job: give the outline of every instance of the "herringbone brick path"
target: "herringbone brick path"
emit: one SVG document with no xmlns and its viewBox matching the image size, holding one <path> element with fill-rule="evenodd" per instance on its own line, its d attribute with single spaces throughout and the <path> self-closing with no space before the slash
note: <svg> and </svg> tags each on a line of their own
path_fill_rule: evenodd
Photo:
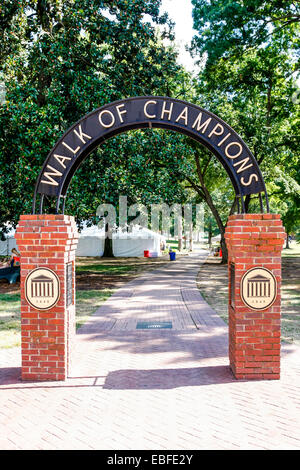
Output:
<svg viewBox="0 0 300 470">
<path fill-rule="evenodd" d="M 227 326 L 203 300 L 196 287 L 195 280 L 203 255 L 184 258 L 154 272 L 147 273 L 116 292 L 78 332 L 72 375 L 65 382 L 25 383 L 20 382 L 20 352 L 18 348 L 0 351 L 0 449 L 186 449 L 300 449 L 300 380 L 299 347 L 286 346 L 282 347 L 282 378 L 278 381 L 236 381 L 229 370 L 227 351 Z M 136 330 L 137 321 L 173 321 L 173 330 Z"/>
</svg>

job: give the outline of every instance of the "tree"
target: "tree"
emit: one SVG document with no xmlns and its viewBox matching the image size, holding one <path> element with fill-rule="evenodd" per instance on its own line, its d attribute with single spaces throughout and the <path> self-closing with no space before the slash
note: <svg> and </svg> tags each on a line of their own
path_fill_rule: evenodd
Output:
<svg viewBox="0 0 300 470">
<path fill-rule="evenodd" d="M 164 47 L 162 37 L 172 38 L 171 25 L 166 15 L 159 15 L 160 0 L 120 0 L 116 1 L 86 0 L 21 0 L 17 2 L 6 0 L 0 6 L 1 68 L 7 90 L 6 101 L 0 108 L 0 191 L 1 201 L 0 225 L 4 231 L 4 223 L 8 221 L 16 225 L 21 212 L 30 213 L 33 187 L 43 162 L 55 142 L 71 125 L 88 112 L 108 102 L 130 96 L 150 94 L 171 94 L 180 84 L 182 79 L 180 67 L 176 63 L 176 54 L 171 47 Z M 100 155 L 103 162 L 95 165 L 95 170 L 91 173 L 89 164 L 84 165 L 78 172 L 70 189 L 67 209 L 71 208 L 75 200 L 80 201 L 76 210 L 77 219 L 81 220 L 91 213 L 95 205 L 89 196 L 91 189 L 97 187 L 95 199 L 106 198 L 107 179 L 100 180 L 104 172 L 108 177 L 113 155 L 119 154 L 119 140 L 113 140 L 102 150 L 90 157 L 90 162 L 96 161 Z M 165 29 L 160 36 L 152 23 Z"/>
<path fill-rule="evenodd" d="M 196 89 L 201 96 L 205 106 L 221 117 L 240 133 L 251 149 L 261 168 L 271 196 L 271 208 L 284 212 L 287 208 L 279 205 L 277 199 L 273 197 L 273 184 L 276 171 L 290 183 L 281 185 L 281 196 L 290 201 L 291 192 L 285 190 L 293 180 L 294 187 L 299 181 L 299 172 L 292 169 L 299 166 L 299 136 L 296 130 L 299 123 L 299 109 L 296 102 L 292 98 L 296 89 L 295 80 L 297 76 L 297 58 L 294 51 L 299 44 L 299 7 L 290 2 L 269 2 L 258 0 L 243 2 L 229 0 L 212 2 L 201 0 L 194 0 L 194 26 L 198 31 L 192 42 L 192 53 L 200 55 L 199 59 L 203 61 L 203 68 L 197 80 Z M 247 196 L 245 200 L 246 210 L 260 211 L 258 198 Z"/>
<path fill-rule="evenodd" d="M 294 169 L 291 163 L 289 174 L 284 173 L 277 167 L 274 172 L 273 177 L 273 181 L 269 185 L 271 205 L 271 209 L 275 210 L 281 214 L 282 219 L 286 232 L 286 248 L 289 248 L 289 238 L 291 234 L 297 235 L 300 234 L 300 184 L 295 180 L 299 179 L 299 167 Z"/>
<path fill-rule="evenodd" d="M 298 3 L 293 0 L 249 0 L 245 1 L 233 0 L 216 0 L 212 2 L 208 0 L 191 0 L 194 7 L 193 11 L 194 27 L 200 33 L 193 38 L 192 51 L 200 55 L 207 54 L 207 61 L 210 66 L 221 58 L 240 57 L 249 49 L 263 49 L 280 39 L 285 50 L 296 51 L 299 47 L 299 35 L 300 7 Z"/>
<path fill-rule="evenodd" d="M 187 163 L 183 156 L 187 154 L 187 150 L 183 137 L 172 133 L 159 130 L 148 130 L 131 131 L 109 140 L 86 160 L 72 181 L 70 188 L 70 193 L 66 203 L 66 211 L 75 215 L 77 220 L 88 220 L 92 223 L 97 223 L 96 208 L 104 202 L 113 205 L 116 209 L 116 221 L 119 226 L 118 213 L 119 195 L 127 196 L 128 205 L 137 204 L 148 206 L 164 202 L 170 206 L 174 203 L 183 204 L 188 196 L 181 183 L 184 178 L 185 167 Z M 80 195 L 81 178 L 89 174 L 89 189 L 82 199 Z M 108 236 L 106 239 L 105 254 L 109 253 L 111 243 Z"/>
</svg>

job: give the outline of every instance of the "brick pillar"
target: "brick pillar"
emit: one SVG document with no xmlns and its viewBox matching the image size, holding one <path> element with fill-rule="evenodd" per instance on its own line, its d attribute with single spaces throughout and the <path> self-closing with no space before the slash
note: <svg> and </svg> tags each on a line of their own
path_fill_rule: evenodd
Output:
<svg viewBox="0 0 300 470">
<path fill-rule="evenodd" d="M 67 377 L 70 366 L 71 349 L 75 332 L 75 252 L 78 240 L 77 227 L 73 217 L 64 215 L 21 215 L 16 232 L 16 238 L 21 257 L 21 329 L 22 343 L 21 347 L 22 359 L 22 379 L 38 381 L 47 380 L 63 380 Z M 49 274 L 60 288 L 57 292 L 57 302 L 49 309 L 43 305 L 37 307 L 30 303 L 29 297 L 34 291 L 31 283 L 29 288 L 29 278 L 37 283 L 39 273 L 43 274 L 42 281 L 46 281 Z M 52 292 L 42 290 L 47 294 L 44 298 L 40 296 L 37 301 L 35 292 L 31 302 L 47 302 Z M 48 268 L 43 271 L 39 270 L 32 272 L 38 268 Z"/>
<path fill-rule="evenodd" d="M 236 379 L 280 379 L 280 309 L 281 301 L 280 297 L 281 279 L 281 252 L 285 236 L 285 232 L 278 214 L 239 214 L 230 216 L 227 224 L 225 236 L 229 257 L 228 261 L 229 275 L 229 350 L 230 366 Z M 264 279 L 264 272 L 275 287 L 274 292 L 273 303 L 265 309 L 260 304 L 260 290 L 246 291 L 245 280 Z M 250 269 L 260 267 L 269 271 L 260 270 L 259 277 L 255 277 L 256 269 L 249 272 Z M 244 294 L 249 296 L 250 308 L 245 300 Z M 253 306 L 251 302 L 257 302 L 257 306 Z M 269 291 L 261 291 L 267 295 Z M 243 288 L 241 293 L 241 284 Z"/>
</svg>

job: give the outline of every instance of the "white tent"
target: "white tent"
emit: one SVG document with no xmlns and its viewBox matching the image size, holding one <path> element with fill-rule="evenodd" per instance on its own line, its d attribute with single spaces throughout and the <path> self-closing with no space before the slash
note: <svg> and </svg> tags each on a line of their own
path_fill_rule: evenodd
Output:
<svg viewBox="0 0 300 470">
<path fill-rule="evenodd" d="M 79 238 L 77 247 L 76 252 L 76 256 L 102 256 L 104 249 L 104 230 L 99 229 L 95 224 L 91 227 L 84 227 L 82 231 L 79 234 Z"/>
<path fill-rule="evenodd" d="M 14 237 L 15 231 L 16 230 L 11 227 L 9 227 L 9 231 L 3 236 L 5 236 L 5 240 L 4 241 L 0 241 L 0 256 L 11 256 L 11 252 L 13 248 L 16 248 L 18 251 L 18 247 L 16 241 Z"/>
<path fill-rule="evenodd" d="M 149 251 L 150 256 L 161 256 L 161 242 L 164 238 L 159 234 L 148 229 L 143 227 L 135 226 L 131 232 L 124 232 L 120 231 L 120 230 L 113 234 L 113 252 L 116 257 L 140 257 L 144 256 L 144 251 Z"/>
<path fill-rule="evenodd" d="M 131 231 L 122 231 L 120 229 L 113 233 L 112 238 L 114 256 L 119 257 L 144 257 L 144 251 L 149 251 L 151 256 L 161 256 L 161 241 L 166 239 L 159 234 L 148 229 L 138 226 L 134 226 Z M 86 227 L 81 231 L 76 252 L 76 256 L 102 256 L 104 251 L 104 229 L 100 229 L 96 226 Z"/>
<path fill-rule="evenodd" d="M 146 228 L 136 225 L 129 231 L 116 230 L 113 234 L 113 252 L 115 257 L 144 257 L 144 251 L 149 251 L 151 256 L 161 256 L 161 242 L 165 242 L 165 237 Z M 76 256 L 102 256 L 104 251 L 104 228 L 99 228 L 96 226 L 87 227 L 86 224 L 79 235 L 79 239 L 76 252 Z M 0 241 L 0 256 L 10 256 L 13 248 L 18 249 L 16 241 L 14 237 L 15 231 L 12 227 L 6 235 L 6 241 Z"/>
</svg>

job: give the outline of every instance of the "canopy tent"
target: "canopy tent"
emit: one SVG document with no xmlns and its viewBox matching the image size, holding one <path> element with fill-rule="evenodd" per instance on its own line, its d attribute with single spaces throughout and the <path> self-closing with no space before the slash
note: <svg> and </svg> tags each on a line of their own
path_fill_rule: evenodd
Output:
<svg viewBox="0 0 300 470">
<path fill-rule="evenodd" d="M 143 227 L 134 226 L 132 232 L 123 232 L 120 230 L 113 234 L 113 252 L 116 257 L 140 257 L 144 256 L 144 251 L 149 251 L 152 256 L 161 256 L 161 242 L 165 242 L 165 238 L 159 234 L 148 229 Z"/>
<path fill-rule="evenodd" d="M 161 235 L 146 228 L 137 225 L 132 227 L 131 231 L 126 231 L 118 230 L 114 232 L 112 237 L 113 243 L 113 252 L 115 257 L 144 257 L 144 251 L 149 251 L 152 256 L 161 256 L 161 242 L 165 245 L 166 239 Z M 76 252 L 76 256 L 102 256 L 104 252 L 104 229 L 97 226 L 88 227 L 85 225 L 80 233 Z M 13 248 L 19 249 L 14 236 L 15 230 L 11 227 L 9 231 L 5 236 L 5 240 L 0 242 L 0 256 L 10 256 Z"/>
<path fill-rule="evenodd" d="M 82 231 L 79 234 L 79 238 L 76 252 L 76 256 L 102 256 L 104 251 L 104 229 L 100 229 L 96 226 L 89 227 L 84 227 Z"/>
<path fill-rule="evenodd" d="M 120 229 L 113 233 L 112 237 L 113 251 L 115 257 L 140 257 L 144 256 L 144 251 L 149 251 L 152 256 L 161 256 L 161 243 L 165 243 L 165 238 L 159 234 L 148 229 L 138 226 L 133 226 L 132 230 L 127 232 Z M 77 248 L 76 256 L 102 256 L 104 251 L 104 229 L 101 229 L 96 226 L 86 227 L 81 231 Z"/>
</svg>

